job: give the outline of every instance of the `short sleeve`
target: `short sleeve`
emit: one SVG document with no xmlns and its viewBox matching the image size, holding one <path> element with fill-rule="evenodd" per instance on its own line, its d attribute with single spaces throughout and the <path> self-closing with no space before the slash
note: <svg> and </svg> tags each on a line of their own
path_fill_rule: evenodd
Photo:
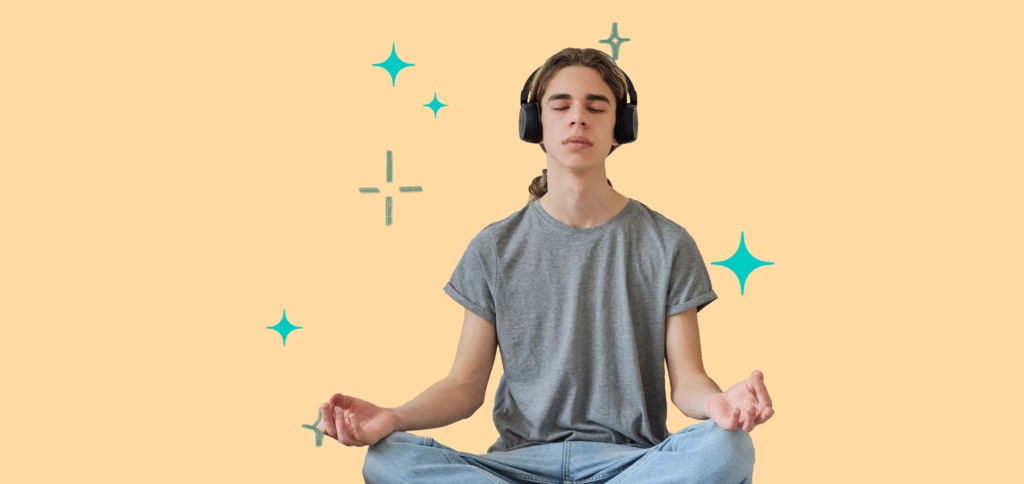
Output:
<svg viewBox="0 0 1024 484">
<path fill-rule="evenodd" d="M 446 293 L 462 306 L 494 325 L 496 321 L 494 294 L 496 267 L 496 249 L 492 239 L 485 229 L 478 234 L 472 239 L 444 289 Z"/>
<path fill-rule="evenodd" d="M 702 257 L 693 239 L 686 230 L 682 229 L 674 248 L 667 300 L 666 315 L 670 316 L 696 307 L 698 312 L 718 297 L 712 289 L 710 278 Z"/>
</svg>

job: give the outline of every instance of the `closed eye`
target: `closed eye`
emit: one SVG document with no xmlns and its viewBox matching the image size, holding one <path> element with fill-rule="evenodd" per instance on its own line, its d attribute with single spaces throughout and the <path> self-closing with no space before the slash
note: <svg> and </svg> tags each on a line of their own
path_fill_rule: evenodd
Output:
<svg viewBox="0 0 1024 484">
<path fill-rule="evenodd" d="M 604 112 L 604 110 L 600 110 L 592 108 L 589 108 L 587 109 L 593 112 Z M 567 107 L 563 107 L 561 108 L 553 108 L 553 110 L 559 111 L 566 110 L 569 108 Z"/>
</svg>

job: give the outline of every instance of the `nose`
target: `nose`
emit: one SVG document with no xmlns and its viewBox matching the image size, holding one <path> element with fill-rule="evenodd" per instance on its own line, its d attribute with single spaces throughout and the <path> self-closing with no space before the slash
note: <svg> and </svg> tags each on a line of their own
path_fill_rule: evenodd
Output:
<svg viewBox="0 0 1024 484">
<path fill-rule="evenodd" d="M 578 124 L 584 127 L 586 127 L 588 123 L 586 115 L 586 108 L 581 105 L 579 105 L 573 109 L 573 114 L 570 120 L 570 126 L 574 126 Z"/>
</svg>

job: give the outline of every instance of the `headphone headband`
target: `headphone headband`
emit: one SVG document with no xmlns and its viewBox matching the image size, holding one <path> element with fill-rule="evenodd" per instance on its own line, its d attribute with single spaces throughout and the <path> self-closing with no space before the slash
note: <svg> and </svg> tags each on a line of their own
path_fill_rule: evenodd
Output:
<svg viewBox="0 0 1024 484">
<path fill-rule="evenodd" d="M 627 89 L 623 96 L 623 100 L 617 100 L 617 103 L 620 103 L 627 98 L 627 94 L 629 99 L 628 104 L 637 105 L 636 92 L 630 79 L 624 71 L 616 65 L 616 68 L 622 75 L 626 83 Z M 521 93 L 520 99 L 521 105 L 527 103 L 532 90 L 532 83 L 536 81 L 535 77 L 543 66 L 536 69 L 528 78 Z M 532 102 L 539 103 L 535 98 Z"/>
</svg>

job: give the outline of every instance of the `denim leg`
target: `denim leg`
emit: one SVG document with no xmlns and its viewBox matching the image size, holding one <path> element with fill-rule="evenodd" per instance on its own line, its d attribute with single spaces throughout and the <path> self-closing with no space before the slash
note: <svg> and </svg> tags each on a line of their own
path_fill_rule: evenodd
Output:
<svg viewBox="0 0 1024 484">
<path fill-rule="evenodd" d="M 754 461 L 754 447 L 749 433 L 741 430 L 723 431 L 712 419 L 684 428 L 648 451 L 642 458 L 607 484 L 654 484 L 658 483 L 689 484 L 751 484 Z"/>
<path fill-rule="evenodd" d="M 366 484 L 434 484 L 438 483 L 453 484 L 506 484 L 511 482 L 471 464 L 461 457 L 458 453 L 436 443 L 431 438 L 418 436 L 404 432 L 394 432 L 368 448 L 363 468 L 363 477 Z"/>
<path fill-rule="evenodd" d="M 565 443 L 566 447 L 565 458 L 565 484 L 605 484 L 618 475 L 627 470 L 640 459 L 644 457 L 649 449 L 645 449 L 637 446 L 621 445 L 605 443 L 572 441 Z"/>
<path fill-rule="evenodd" d="M 541 445 L 504 452 L 477 455 L 457 451 L 441 444 L 429 437 L 423 437 L 403 432 L 394 432 L 368 448 L 363 468 L 364 481 L 368 484 L 416 484 L 420 483 L 467 484 L 561 484 L 564 444 Z"/>
</svg>

